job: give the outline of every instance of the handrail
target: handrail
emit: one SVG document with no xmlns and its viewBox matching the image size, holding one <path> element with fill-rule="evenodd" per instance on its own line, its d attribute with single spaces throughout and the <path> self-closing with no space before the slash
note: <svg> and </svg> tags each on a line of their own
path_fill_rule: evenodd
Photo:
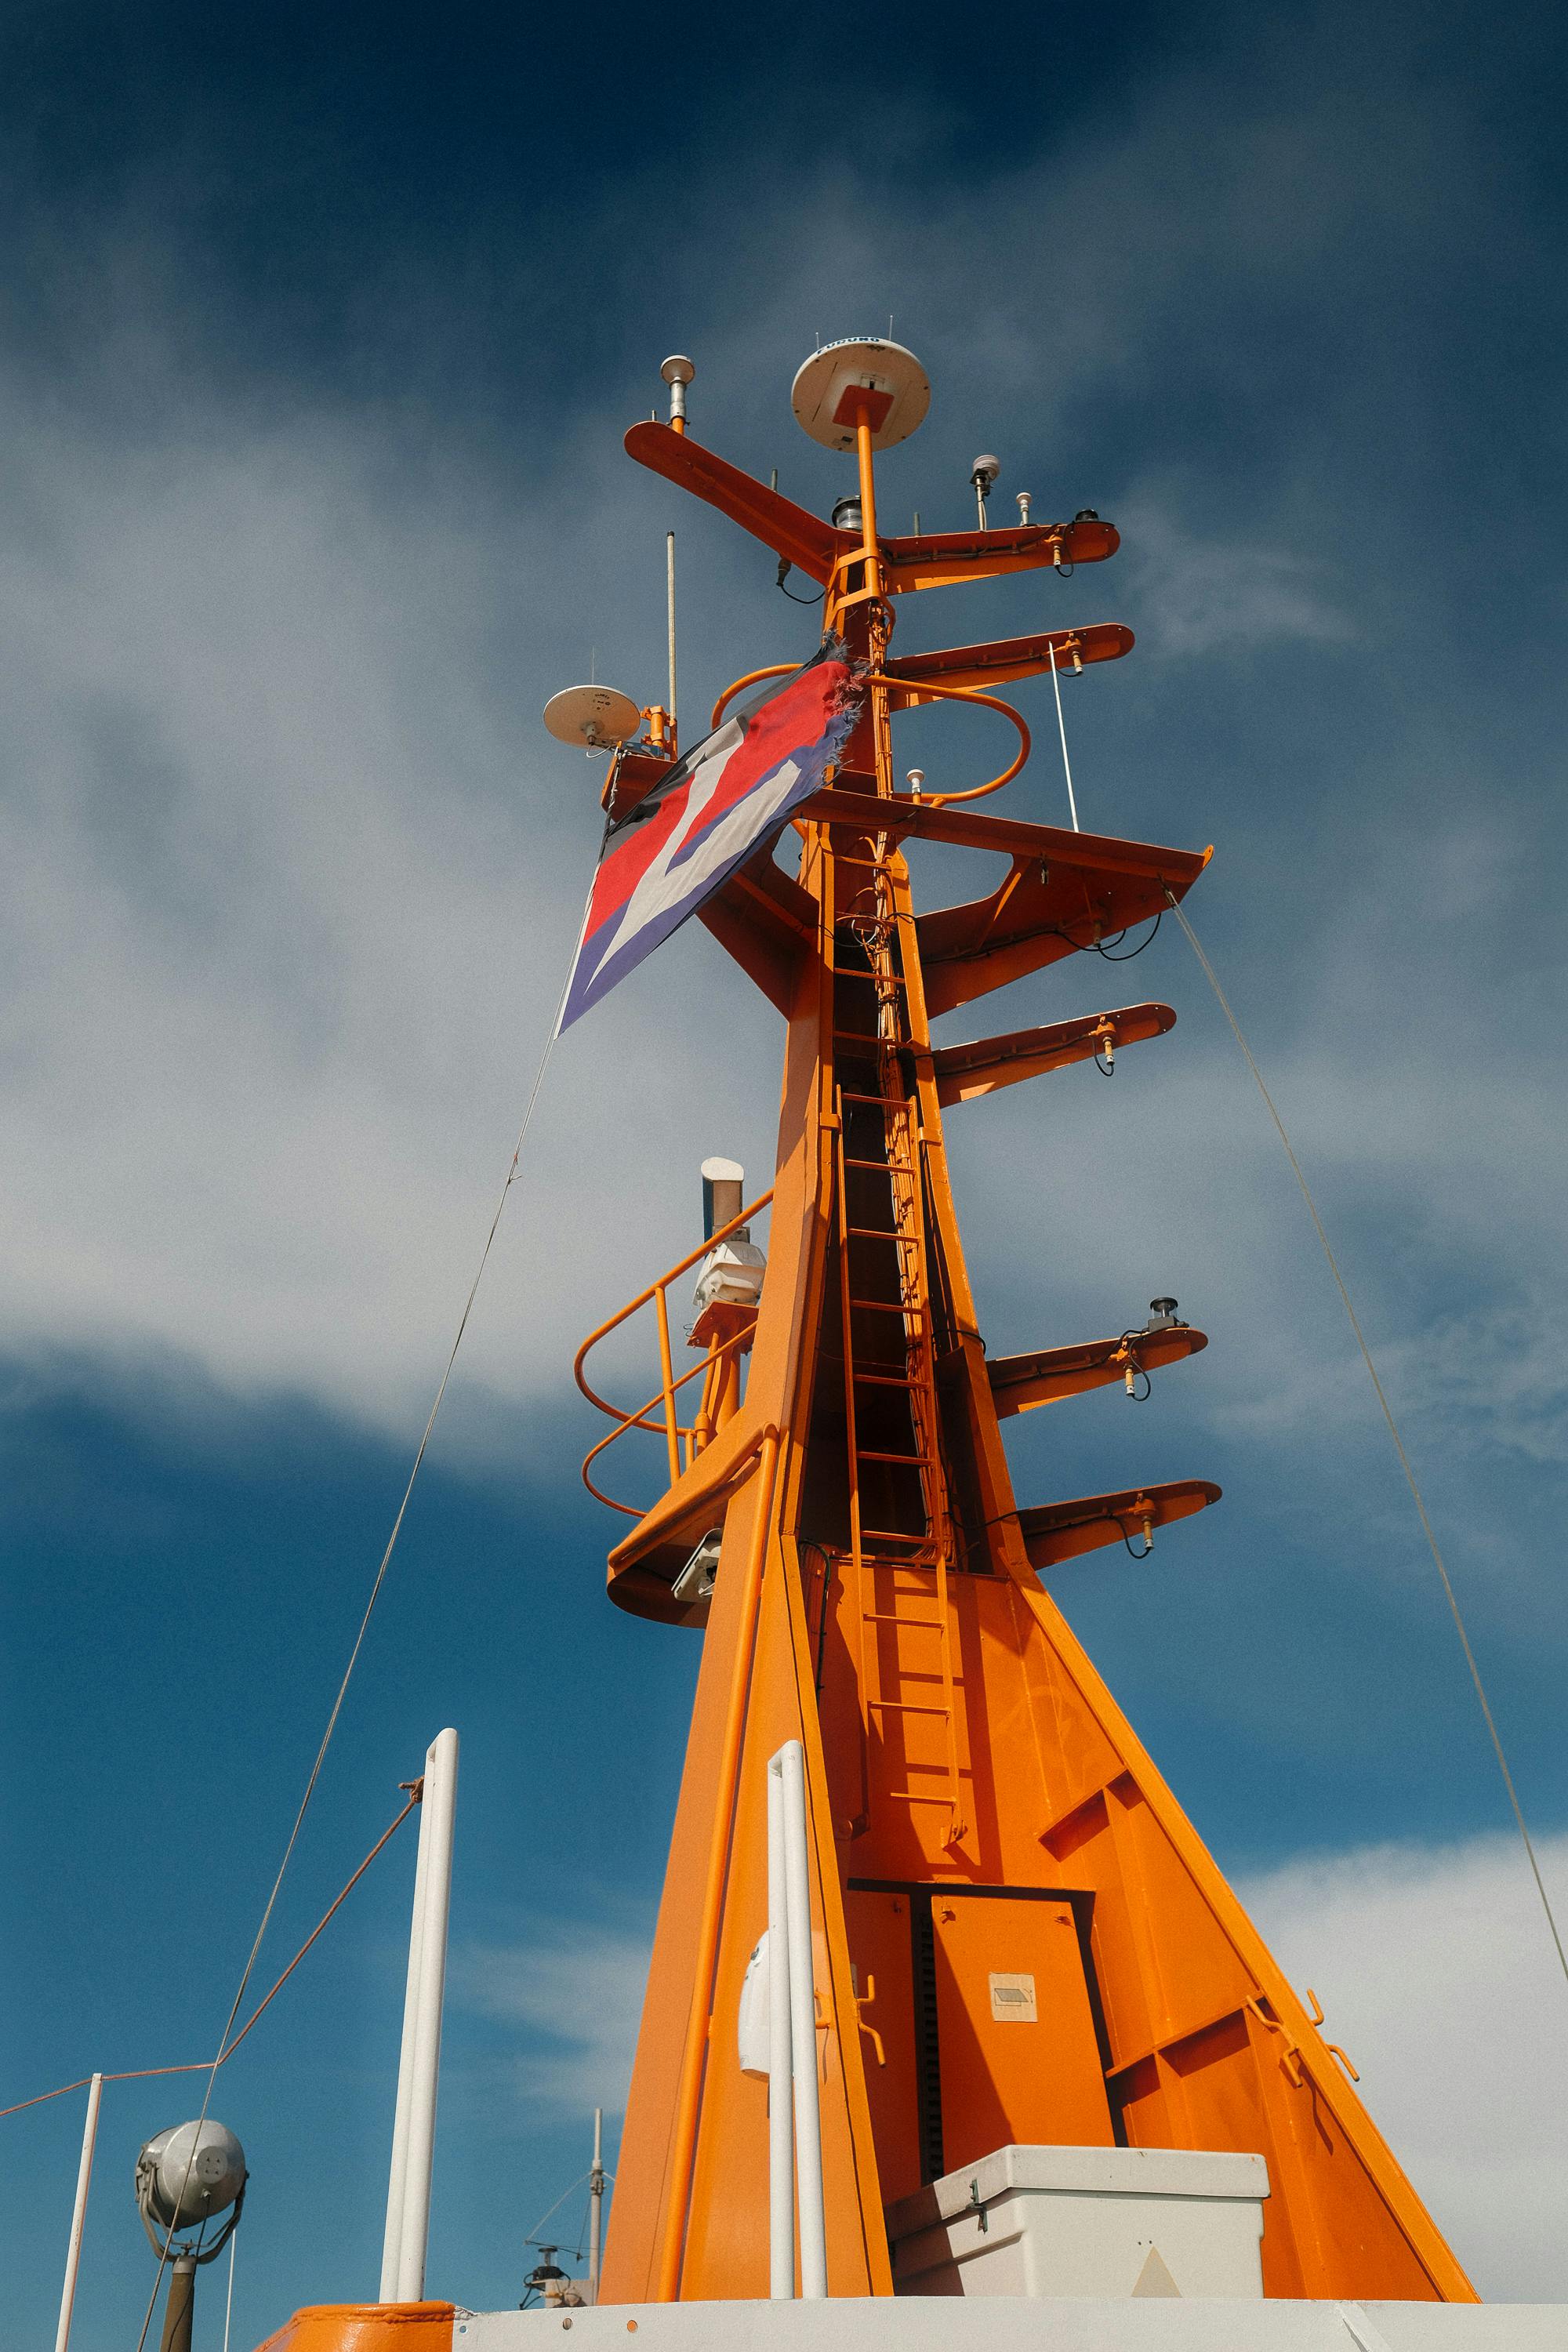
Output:
<svg viewBox="0 0 1568 2352">
<path fill-rule="evenodd" d="M 1019 773 L 1030 756 L 1032 739 L 1026 722 L 1014 706 L 977 689 L 944 686 L 924 678 L 907 680 L 879 672 L 869 673 L 864 683 L 918 697 L 949 699 L 992 709 L 1011 719 L 1020 737 L 1020 751 L 1013 761 L 1001 774 L 982 785 L 947 793 L 917 795 L 922 806 L 939 807 L 984 796 L 1008 783 Z M 740 677 L 726 688 L 714 705 L 710 723 L 716 729 L 730 700 L 744 688 L 770 677 L 787 675 L 795 665 L 783 664 L 757 669 Z"/>
<path fill-rule="evenodd" d="M 793 662 L 763 667 L 743 675 L 724 689 L 713 708 L 710 725 L 716 729 L 726 706 L 731 699 L 744 688 L 773 677 L 789 675 L 800 666 Z"/>
<path fill-rule="evenodd" d="M 600 1502 L 630 1517 L 642 1517 L 643 1512 L 604 1493 L 588 1475 L 592 1464 L 605 1448 L 633 1427 L 665 1435 L 670 1486 L 690 1466 L 700 1426 L 680 1424 L 675 1401 L 679 1390 L 700 1373 L 708 1373 L 747 1336 L 748 1325 L 708 1350 L 687 1372 L 675 1376 L 666 1294 L 668 1286 L 773 1202 L 773 1189 L 770 1187 L 587 1337 L 579 1348 L 574 1364 L 574 1378 L 584 1397 L 616 1424 L 590 1452 L 581 1467 L 584 1486 Z M 650 1301 L 656 1303 L 659 1334 L 661 1384 L 651 1398 L 633 1411 L 619 1408 L 599 1395 L 586 1381 L 584 1367 L 592 1349 Z M 662 1422 L 647 1418 L 662 1402 Z M 681 1439 L 687 1440 L 685 1465 L 681 1460 Z"/>
<path fill-rule="evenodd" d="M 925 679 L 904 680 L 883 674 L 874 674 L 867 682 L 915 696 L 945 698 L 993 709 L 1012 719 L 1020 738 L 1020 751 L 1009 766 L 997 777 L 979 786 L 948 793 L 915 795 L 921 806 L 939 807 L 984 796 L 1003 787 L 1019 773 L 1030 756 L 1032 740 L 1028 727 L 1019 712 L 1005 701 L 975 689 L 945 686 Z"/>
<path fill-rule="evenodd" d="M 574 1377 L 581 1391 L 589 1402 L 612 1418 L 624 1418 L 622 1410 L 598 1396 L 584 1380 L 582 1368 L 590 1351 L 621 1324 L 773 1201 L 773 1188 L 770 1188 L 644 1290 L 626 1307 L 590 1334 L 580 1346 L 574 1365 Z"/>
<path fill-rule="evenodd" d="M 591 1495 L 608 1507 L 637 1518 L 645 1515 L 640 1507 L 620 1502 L 600 1490 L 588 1476 L 589 1466 L 596 1457 L 631 1428 L 640 1428 L 651 1433 L 668 1433 L 667 1424 L 644 1418 L 666 1395 L 663 1386 L 635 1413 L 617 1416 L 617 1424 L 591 1449 L 582 1466 L 583 1482 Z M 709 1351 L 687 1371 L 673 1381 L 669 1392 L 671 1398 L 678 1390 L 708 1370 L 749 1334 L 743 1328 Z M 675 1435 L 691 1439 L 697 1434 L 697 1424 L 689 1425 L 677 1423 Z"/>
</svg>

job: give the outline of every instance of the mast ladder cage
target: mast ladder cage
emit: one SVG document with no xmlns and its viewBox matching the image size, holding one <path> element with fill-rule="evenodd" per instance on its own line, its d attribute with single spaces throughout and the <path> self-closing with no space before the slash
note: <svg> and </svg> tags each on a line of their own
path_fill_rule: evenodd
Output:
<svg viewBox="0 0 1568 2352">
<path fill-rule="evenodd" d="M 1170 1008 L 1145 1004 L 960 1045 L 933 1043 L 931 1021 L 1153 917 L 1194 883 L 1209 856 L 1022 823 L 967 805 L 1022 766 L 1028 730 L 992 689 L 1019 677 L 1093 667 L 1131 647 L 1125 628 L 1089 625 L 899 660 L 890 652 L 898 597 L 933 587 L 1105 560 L 1119 540 L 1103 520 L 895 539 L 878 531 L 872 411 L 855 417 L 861 528 L 843 531 L 789 502 L 668 425 L 639 423 L 626 437 L 632 457 L 723 512 L 825 589 L 825 618 L 870 679 L 861 715 L 828 784 L 795 812 L 796 871 L 760 853 L 701 911 L 704 924 L 784 1018 L 787 1031 L 767 1271 L 758 1308 L 721 1332 L 708 1326 L 695 1370 L 676 1378 L 664 1293 L 710 1243 L 632 1302 L 657 1307 L 662 1372 L 655 1395 L 616 1424 L 664 1435 L 668 1486 L 609 1553 L 609 1595 L 637 1615 L 704 1626 L 698 1687 L 634 2070 L 600 2300 L 761 2298 L 770 2290 L 767 2085 L 737 2042 L 743 1981 L 767 1920 L 767 1762 L 791 1740 L 804 1748 L 828 2293 L 837 2297 L 891 2293 L 887 2208 L 1009 2143 L 1250 2152 L 1267 2158 L 1263 2286 L 1269 2296 L 1471 2300 L 1474 2291 L 1345 2076 L 1043 1584 L 1042 1572 L 1107 1544 L 1139 1548 L 1220 1494 L 1199 1478 L 1018 1507 L 1000 1439 L 1003 1416 L 1173 1364 L 1205 1343 L 1184 1325 L 986 1361 L 945 1166 L 942 1108 L 1170 1029 Z M 895 789 L 892 720 L 925 700 L 977 704 L 1016 723 L 1020 756 L 988 782 L 928 797 Z M 904 851 L 910 839 L 993 853 L 998 878 L 975 900 L 917 911 Z M 721 1530 L 711 1601 L 676 1595 L 683 1569 Z M 700 1405 L 682 1425 L 678 1391 L 700 1378 Z M 1029 1987 L 1026 2022 L 1006 1987 Z"/>
</svg>

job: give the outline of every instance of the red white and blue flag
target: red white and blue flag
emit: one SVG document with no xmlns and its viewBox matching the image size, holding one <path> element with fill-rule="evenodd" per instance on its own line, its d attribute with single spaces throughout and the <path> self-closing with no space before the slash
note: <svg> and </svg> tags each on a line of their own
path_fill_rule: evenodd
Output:
<svg viewBox="0 0 1568 2352">
<path fill-rule="evenodd" d="M 755 698 L 684 758 L 620 822 L 612 822 L 605 834 L 576 957 L 556 1032 L 559 1035 L 658 947 L 774 833 L 795 807 L 819 788 L 858 716 L 858 674 L 838 641 L 829 638 L 807 664 Z"/>
</svg>

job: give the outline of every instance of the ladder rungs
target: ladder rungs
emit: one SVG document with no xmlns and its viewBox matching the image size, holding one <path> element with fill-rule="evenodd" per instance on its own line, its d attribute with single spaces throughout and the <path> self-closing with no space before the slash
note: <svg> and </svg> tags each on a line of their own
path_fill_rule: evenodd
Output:
<svg viewBox="0 0 1568 2352">
<path fill-rule="evenodd" d="M 953 1809 L 954 1801 L 953 1797 L 935 1792 L 921 1792 L 909 1790 L 889 1790 L 885 1794 L 891 1800 L 899 1800 L 912 1803 L 934 1803 Z"/>
<path fill-rule="evenodd" d="M 914 1108 L 910 1098 L 867 1093 L 852 1090 L 839 1089 L 840 1101 L 876 1106 L 885 1112 L 895 1111 L 909 1113 Z M 894 1042 L 890 1041 L 878 1041 L 873 1039 L 867 1042 Z"/>
<path fill-rule="evenodd" d="M 876 1160 L 846 1157 L 843 1163 L 846 1168 L 884 1173 L 900 1172 L 913 1174 L 913 1162 L 901 1162 L 885 1159 Z"/>
<path fill-rule="evenodd" d="M 836 964 L 830 967 L 834 977 L 863 982 L 869 984 L 900 988 L 907 987 L 907 981 L 903 975 L 896 973 L 880 973 L 856 967 L 842 967 Z"/>
<path fill-rule="evenodd" d="M 858 1227 L 853 1225 L 844 1228 L 846 1234 L 853 1238 L 872 1238 L 893 1243 L 913 1244 L 919 1237 L 911 1233 L 903 1233 L 894 1229 Z"/>
<path fill-rule="evenodd" d="M 861 1528 L 862 1544 L 868 1539 L 875 1542 L 889 1542 L 914 1546 L 922 1546 L 930 1544 L 931 1538 L 929 1530 L 921 1534 L 906 1531 L 885 1530 L 875 1528 Z M 900 1560 L 887 1563 L 899 1568 L 918 1564 Z"/>
<path fill-rule="evenodd" d="M 851 1371 L 851 1379 L 854 1383 L 879 1385 L 912 1390 L 920 1384 L 915 1379 L 908 1375 L 888 1374 L 878 1372 Z"/>
<path fill-rule="evenodd" d="M 852 1309 L 859 1308 L 898 1314 L 915 1318 L 923 1318 L 925 1310 L 915 1305 L 898 1302 L 871 1301 L 867 1299 L 851 1297 L 848 1302 Z"/>
<path fill-rule="evenodd" d="M 948 1706 L 916 1703 L 892 1702 L 868 1696 L 866 1706 L 885 1712 L 900 1712 L 944 1717 L 951 1717 L 952 1710 Z"/>
<path fill-rule="evenodd" d="M 932 1457 L 922 1454 L 911 1454 L 867 1449 L 857 1446 L 856 1460 L 904 1465 L 920 1468 L 931 1466 Z"/>
<path fill-rule="evenodd" d="M 864 1622 L 890 1623 L 920 1629 L 944 1631 L 946 1620 L 932 1620 L 905 1617 L 895 1612 L 862 1612 Z"/>
</svg>

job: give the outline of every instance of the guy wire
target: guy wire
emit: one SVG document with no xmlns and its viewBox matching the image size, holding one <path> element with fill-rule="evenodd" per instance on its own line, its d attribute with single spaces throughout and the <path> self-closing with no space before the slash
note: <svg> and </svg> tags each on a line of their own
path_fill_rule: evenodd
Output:
<svg viewBox="0 0 1568 2352">
<path fill-rule="evenodd" d="M 508 1169 L 427 1419 L 289 1837 L 214 2058 L 208 2068 L 203 2100 L 175 2210 L 183 2199 L 220 2066 L 330 1747 L 397 1542 L 492 1248 L 510 1189 L 514 1183 L 570 987 L 571 966 L 536 1069 Z M 163 2275 L 169 2258 L 176 2225 L 170 2223 L 135 2351 L 143 2352 Z"/>
<path fill-rule="evenodd" d="M 1163 894 L 1184 933 L 1226 1019 L 1279 1138 L 1346 1312 L 1401 1467 L 1410 1489 L 1423 1530 L 1437 1570 L 1563 1976 L 1568 1980 L 1568 1958 L 1465 1620 L 1418 1483 L 1337 1259 L 1281 1118 L 1220 982 L 1180 904 L 1166 884 Z"/>
</svg>

